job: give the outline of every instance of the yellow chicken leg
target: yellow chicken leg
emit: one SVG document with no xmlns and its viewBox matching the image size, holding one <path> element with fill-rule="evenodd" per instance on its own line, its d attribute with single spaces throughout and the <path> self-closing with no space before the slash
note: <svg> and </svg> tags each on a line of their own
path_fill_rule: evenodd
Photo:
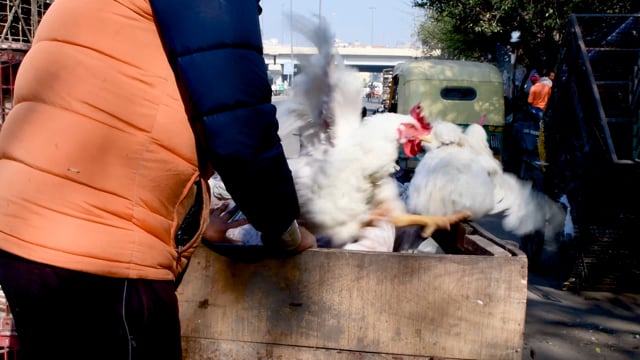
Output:
<svg viewBox="0 0 640 360">
<path fill-rule="evenodd" d="M 451 224 L 457 223 L 470 217 L 471 213 L 465 211 L 463 212 L 458 212 L 444 216 L 433 216 L 409 214 L 404 214 L 395 216 L 390 219 L 393 224 L 398 227 L 413 225 L 419 225 L 423 226 L 422 236 L 426 238 L 430 237 L 436 230 L 450 230 Z"/>
</svg>

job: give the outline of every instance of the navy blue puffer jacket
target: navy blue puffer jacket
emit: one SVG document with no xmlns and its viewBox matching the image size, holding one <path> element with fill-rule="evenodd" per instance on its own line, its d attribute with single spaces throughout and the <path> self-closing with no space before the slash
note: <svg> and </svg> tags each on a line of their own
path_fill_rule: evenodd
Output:
<svg viewBox="0 0 640 360">
<path fill-rule="evenodd" d="M 278 127 L 275 108 L 271 103 L 271 90 L 264 61 L 259 18 L 259 6 L 257 0 L 150 0 L 154 16 L 168 57 L 177 79 L 186 110 L 199 143 L 199 156 L 202 169 L 210 164 L 220 175 L 228 191 L 255 228 L 263 233 L 263 238 L 276 238 L 285 232 L 300 212 L 292 178 L 277 131 Z"/>
</svg>

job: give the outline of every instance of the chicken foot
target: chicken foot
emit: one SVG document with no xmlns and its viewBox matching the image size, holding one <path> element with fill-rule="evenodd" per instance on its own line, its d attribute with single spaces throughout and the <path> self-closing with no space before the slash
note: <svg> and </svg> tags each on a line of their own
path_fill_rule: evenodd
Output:
<svg viewBox="0 0 640 360">
<path fill-rule="evenodd" d="M 422 235 L 424 238 L 428 238 L 437 230 L 450 230 L 450 225 L 457 223 L 470 217 L 471 213 L 464 211 L 444 216 L 433 216 L 409 214 L 408 213 L 395 216 L 390 218 L 390 220 L 395 226 L 399 227 L 413 225 L 418 225 L 423 226 Z"/>
<path fill-rule="evenodd" d="M 423 238 L 428 238 L 437 230 L 450 230 L 451 225 L 471 217 L 471 213 L 467 211 L 462 211 L 443 216 L 421 215 L 406 213 L 401 213 L 395 212 L 389 207 L 385 205 L 381 205 L 370 212 L 370 218 L 368 224 L 370 225 L 376 220 L 382 220 L 391 222 L 394 226 L 399 227 L 414 225 L 418 225 L 423 227 L 422 234 Z"/>
</svg>

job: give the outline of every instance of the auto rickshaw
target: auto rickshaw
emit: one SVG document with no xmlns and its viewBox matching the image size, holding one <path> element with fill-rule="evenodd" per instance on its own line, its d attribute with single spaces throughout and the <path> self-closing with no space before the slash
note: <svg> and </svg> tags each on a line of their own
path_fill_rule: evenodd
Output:
<svg viewBox="0 0 640 360">
<path fill-rule="evenodd" d="M 394 67 L 390 93 L 389 111 L 408 115 L 412 107 L 420 103 L 427 119 L 432 121 L 438 119 L 452 122 L 464 127 L 473 123 L 481 123 L 487 132 L 489 145 L 497 158 L 501 158 L 503 149 L 502 144 L 505 117 L 504 94 L 502 76 L 497 67 L 487 63 L 468 61 L 428 59 L 430 60 L 417 60 L 401 63 Z M 409 169 L 416 166 L 418 159 L 401 159 Z"/>
</svg>

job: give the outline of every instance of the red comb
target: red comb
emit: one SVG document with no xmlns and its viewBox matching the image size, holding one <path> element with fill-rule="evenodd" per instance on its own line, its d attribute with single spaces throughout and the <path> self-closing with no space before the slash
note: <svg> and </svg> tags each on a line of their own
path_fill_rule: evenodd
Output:
<svg viewBox="0 0 640 360">
<path fill-rule="evenodd" d="M 420 104 L 416 104 L 411 110 L 410 113 L 411 117 L 412 117 L 419 122 L 423 129 L 431 129 L 431 124 L 425 120 L 424 116 L 422 114 L 422 108 Z"/>
</svg>

